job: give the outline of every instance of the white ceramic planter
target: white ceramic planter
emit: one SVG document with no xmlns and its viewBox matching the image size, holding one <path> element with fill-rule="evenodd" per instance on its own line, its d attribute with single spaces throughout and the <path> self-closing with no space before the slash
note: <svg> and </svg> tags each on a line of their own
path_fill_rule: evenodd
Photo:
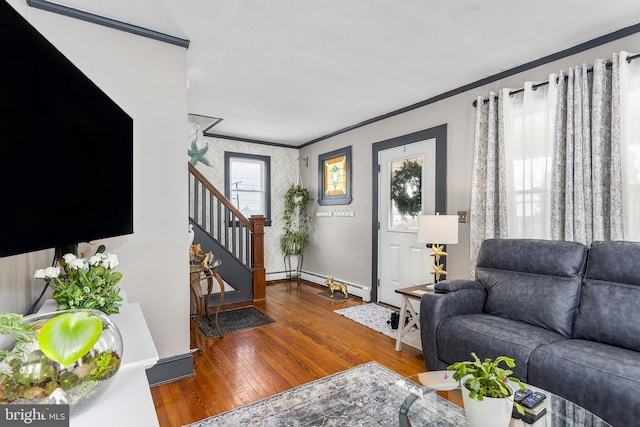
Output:
<svg viewBox="0 0 640 427">
<path fill-rule="evenodd" d="M 513 406 L 513 401 L 512 397 L 508 398 L 496 398 L 484 397 L 482 401 L 475 399 L 469 397 L 469 390 L 463 385 L 466 377 L 461 380 L 461 388 L 465 413 L 470 427 L 507 427 L 510 422 Z"/>
</svg>

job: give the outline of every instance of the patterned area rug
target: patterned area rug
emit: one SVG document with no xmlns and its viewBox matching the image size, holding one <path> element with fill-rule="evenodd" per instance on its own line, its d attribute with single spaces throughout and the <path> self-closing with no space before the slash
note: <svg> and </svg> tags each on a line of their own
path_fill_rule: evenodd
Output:
<svg viewBox="0 0 640 427">
<path fill-rule="evenodd" d="M 237 426 L 367 426 L 397 426 L 399 422 L 399 410 L 410 389 L 415 389 L 416 384 L 375 362 L 371 362 L 306 384 L 262 400 L 189 425 L 190 427 Z M 439 396 L 432 393 L 420 398 L 409 408 L 409 419 L 414 426 L 455 426 L 466 425 L 466 419 L 462 409 Z"/>
<path fill-rule="evenodd" d="M 394 339 L 397 337 L 397 329 L 392 329 L 390 324 L 386 324 L 394 310 L 372 303 L 336 310 L 333 311 L 338 314 L 339 314 L 386 335 Z"/>
<path fill-rule="evenodd" d="M 239 309 L 219 312 L 219 324 L 224 334 L 233 333 L 277 322 L 253 307 Z M 208 338 L 221 336 L 215 325 L 215 309 L 212 309 L 209 315 L 211 322 L 209 322 L 206 316 L 202 316 L 199 322 L 199 327 L 203 334 Z"/>
</svg>

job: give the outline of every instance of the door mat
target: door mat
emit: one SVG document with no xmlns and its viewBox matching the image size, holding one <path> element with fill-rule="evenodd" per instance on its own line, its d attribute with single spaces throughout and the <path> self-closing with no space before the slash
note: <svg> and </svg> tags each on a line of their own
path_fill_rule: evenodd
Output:
<svg viewBox="0 0 640 427">
<path fill-rule="evenodd" d="M 351 294 L 349 297 L 344 297 L 346 296 L 342 293 L 343 292 L 335 291 L 332 299 L 331 295 L 331 291 L 327 290 L 326 291 L 322 291 L 315 294 L 334 300 L 335 301 L 344 301 L 351 298 Z"/>
<path fill-rule="evenodd" d="M 392 329 L 391 325 L 389 322 L 393 310 L 374 303 L 370 303 L 342 309 L 334 310 L 334 312 L 379 332 L 391 338 L 397 339 L 397 329 Z"/>
<path fill-rule="evenodd" d="M 239 309 L 220 312 L 218 320 L 223 333 L 226 334 L 237 332 L 275 323 L 276 321 L 253 307 Z M 211 323 L 206 316 L 202 316 L 199 321 L 199 327 L 201 332 L 208 338 L 221 336 L 215 325 L 215 312 L 210 312 Z"/>
</svg>

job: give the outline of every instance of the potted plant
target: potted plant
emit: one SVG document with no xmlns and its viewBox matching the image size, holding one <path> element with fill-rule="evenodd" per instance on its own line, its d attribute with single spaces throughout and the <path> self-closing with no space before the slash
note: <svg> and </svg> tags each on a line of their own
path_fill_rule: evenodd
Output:
<svg viewBox="0 0 640 427">
<path fill-rule="evenodd" d="M 122 338 L 117 328 L 105 314 L 96 310 L 68 310 L 64 311 L 26 316 L 12 313 L 0 314 L 0 404 L 22 403 L 39 404 L 68 404 L 72 415 L 80 412 L 89 406 L 106 390 L 120 366 L 122 354 Z"/>
<path fill-rule="evenodd" d="M 513 372 L 510 368 L 516 367 L 513 359 L 505 356 L 500 356 L 493 360 L 487 358 L 481 361 L 475 353 L 471 353 L 473 360 L 454 363 L 448 366 L 446 370 L 453 371 L 453 379 L 460 381 L 465 411 L 469 423 L 471 427 L 484 426 L 507 426 L 510 420 L 513 406 L 515 406 L 519 413 L 524 414 L 524 410 L 519 403 L 513 401 L 513 390 L 509 383 L 514 383 L 523 389 L 527 388 L 519 379 L 511 376 Z M 505 364 L 507 369 L 500 367 L 501 362 Z"/>
<path fill-rule="evenodd" d="M 308 212 L 309 194 L 308 190 L 300 185 L 292 184 L 285 194 L 283 218 L 284 224 L 283 229 L 284 233 L 279 237 L 280 248 L 284 256 L 285 269 L 289 260 L 289 266 L 288 271 L 291 272 L 291 265 L 290 258 L 294 255 L 298 257 L 297 268 L 297 273 L 299 273 L 302 263 L 302 253 L 309 241 L 309 229 L 310 217 Z"/>
<path fill-rule="evenodd" d="M 121 300 L 119 284 L 123 274 L 114 270 L 119 263 L 116 255 L 99 252 L 89 258 L 80 258 L 71 253 L 67 253 L 58 261 L 64 270 L 63 275 L 59 266 L 36 270 L 34 278 L 49 280 L 54 290 L 53 297 L 58 304 L 58 310 L 75 309 L 97 309 L 108 315 L 118 313 Z"/>
</svg>

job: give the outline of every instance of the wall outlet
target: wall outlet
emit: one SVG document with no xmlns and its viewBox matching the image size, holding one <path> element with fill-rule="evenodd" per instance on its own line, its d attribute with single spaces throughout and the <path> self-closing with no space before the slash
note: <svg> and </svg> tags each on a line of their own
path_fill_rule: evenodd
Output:
<svg viewBox="0 0 640 427">
<path fill-rule="evenodd" d="M 458 218 L 458 222 L 461 223 L 466 223 L 467 221 L 467 211 L 457 211 Z"/>
</svg>

